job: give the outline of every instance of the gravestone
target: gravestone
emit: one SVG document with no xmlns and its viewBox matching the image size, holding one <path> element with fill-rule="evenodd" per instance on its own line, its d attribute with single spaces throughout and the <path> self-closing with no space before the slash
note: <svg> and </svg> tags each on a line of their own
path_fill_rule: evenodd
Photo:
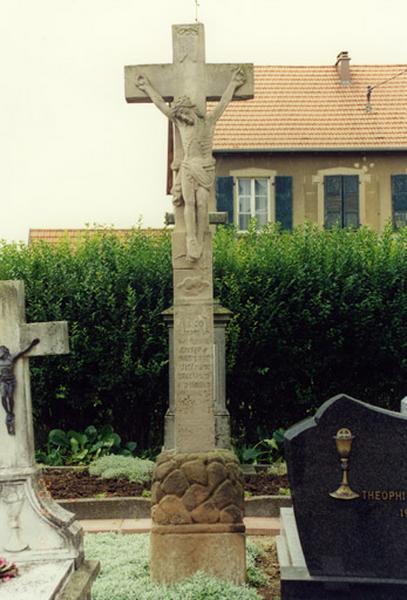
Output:
<svg viewBox="0 0 407 600">
<path fill-rule="evenodd" d="M 278 541 L 278 551 L 281 570 L 281 600 L 344 600 L 350 598 L 369 600 L 401 600 L 407 598 L 407 569 L 405 559 L 407 552 L 407 472 L 403 467 L 407 453 L 407 417 L 402 415 L 366 404 L 342 394 L 324 403 L 314 416 L 288 429 L 285 436 L 287 465 L 294 509 L 282 509 L 282 534 Z"/>
<path fill-rule="evenodd" d="M 157 460 L 152 489 L 151 577 L 154 581 L 166 583 L 182 579 L 199 570 L 238 583 L 245 581 L 245 543 L 243 517 L 243 485 L 238 461 L 231 451 L 216 449 L 215 393 L 215 350 L 212 260 L 212 234 L 209 227 L 209 206 L 214 193 L 215 161 L 212 155 L 213 138 L 216 122 L 232 98 L 246 99 L 253 96 L 253 69 L 251 65 L 209 65 L 205 63 L 204 29 L 202 24 L 173 25 L 173 63 L 168 65 L 142 65 L 125 68 L 126 100 L 130 102 L 153 102 L 174 126 L 175 158 L 172 167 L 174 173 L 172 194 L 175 208 L 175 227 L 172 237 L 172 257 L 174 294 L 173 345 L 173 384 L 174 396 L 173 449 L 162 453 Z M 205 110 L 207 99 L 219 101 L 210 113 Z"/>
<path fill-rule="evenodd" d="M 90 586 L 97 573 L 98 564 L 84 562 L 82 530 L 72 514 L 62 509 L 50 497 L 41 481 L 41 473 L 35 464 L 33 427 L 28 357 L 62 354 L 69 352 L 67 322 L 25 323 L 24 284 L 20 281 L 0 281 L 0 392 L 2 404 L 0 410 L 0 554 L 10 561 L 16 562 L 20 576 L 1 587 L 1 597 L 16 600 L 34 598 L 38 600 L 48 600 L 55 597 L 56 591 L 66 590 L 79 578 L 83 584 L 72 598 L 90 598 Z"/>
</svg>

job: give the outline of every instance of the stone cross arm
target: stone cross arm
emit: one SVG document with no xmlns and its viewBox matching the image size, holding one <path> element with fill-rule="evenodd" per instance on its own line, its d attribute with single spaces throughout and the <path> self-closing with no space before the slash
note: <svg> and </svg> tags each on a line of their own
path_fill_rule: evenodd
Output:
<svg viewBox="0 0 407 600">
<path fill-rule="evenodd" d="M 36 345 L 24 356 L 29 357 L 69 353 L 68 323 L 64 321 L 31 323 L 25 323 L 25 300 L 24 283 L 20 281 L 1 281 L 0 286 L 0 345 L 4 345 L 10 349 L 11 353 L 18 352 L 27 347 L 36 337 L 41 341 Z"/>
<path fill-rule="evenodd" d="M 165 101 L 169 102 L 180 95 L 180 90 L 184 89 L 185 74 L 181 64 L 159 64 L 155 65 L 125 66 L 125 94 L 127 103 L 147 103 L 152 101 L 142 90 L 137 87 L 136 82 L 139 75 L 143 75 L 149 79 L 152 85 Z M 253 98 L 254 88 L 253 65 L 248 62 L 240 65 L 229 63 L 231 64 L 204 64 L 202 73 L 204 81 L 202 86 L 207 101 L 216 101 L 220 99 L 230 80 L 234 69 L 240 67 L 244 70 L 246 77 L 245 83 L 236 89 L 233 99 L 243 100 Z"/>
<path fill-rule="evenodd" d="M 57 322 L 44 322 L 24 324 L 20 327 L 20 339 L 21 347 L 27 347 L 35 338 L 39 338 L 40 343 L 32 348 L 27 355 L 28 357 L 52 355 L 69 354 L 68 322 L 64 321 Z"/>
</svg>

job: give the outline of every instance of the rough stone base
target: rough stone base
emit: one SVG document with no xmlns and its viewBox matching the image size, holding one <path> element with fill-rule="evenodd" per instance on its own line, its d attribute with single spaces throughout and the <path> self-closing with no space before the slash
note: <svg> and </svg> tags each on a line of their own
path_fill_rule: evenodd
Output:
<svg viewBox="0 0 407 600">
<path fill-rule="evenodd" d="M 153 530 L 150 539 L 150 572 L 152 581 L 166 584 L 178 581 L 190 576 L 199 571 L 203 571 L 208 574 L 235 584 L 244 584 L 246 577 L 245 533 L 225 532 L 207 533 L 203 532 L 189 533 L 158 533 Z M 180 528 L 175 526 L 174 531 Z"/>
</svg>

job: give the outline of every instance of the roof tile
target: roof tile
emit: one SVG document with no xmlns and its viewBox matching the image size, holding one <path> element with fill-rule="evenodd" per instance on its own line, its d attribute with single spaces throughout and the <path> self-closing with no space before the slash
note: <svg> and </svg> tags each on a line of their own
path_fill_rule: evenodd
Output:
<svg viewBox="0 0 407 600">
<path fill-rule="evenodd" d="M 342 85 L 334 66 L 255 66 L 255 96 L 253 100 L 231 102 L 217 125 L 214 141 L 214 151 L 229 150 L 288 150 L 297 148 L 329 150 L 348 148 L 407 149 L 407 65 L 351 65 L 352 84 Z M 367 102 L 367 87 L 386 82 L 372 91 L 370 112 L 366 110 Z"/>
</svg>

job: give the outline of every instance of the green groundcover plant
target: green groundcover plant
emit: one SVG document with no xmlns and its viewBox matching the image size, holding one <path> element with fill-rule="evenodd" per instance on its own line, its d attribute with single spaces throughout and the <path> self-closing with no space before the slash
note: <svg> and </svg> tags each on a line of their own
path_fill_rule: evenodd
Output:
<svg viewBox="0 0 407 600">
<path fill-rule="evenodd" d="M 136 457 L 115 455 L 109 455 L 96 459 L 93 463 L 89 465 L 88 470 L 90 475 L 94 475 L 106 479 L 122 478 L 127 479 L 131 482 L 142 483 L 150 480 L 155 464 L 153 461 Z"/>
<path fill-rule="evenodd" d="M 236 586 L 231 584 L 200 573 L 172 586 L 166 586 L 151 584 L 149 576 L 149 535 L 126 535 L 110 533 L 88 534 L 85 538 L 85 550 L 87 559 L 101 560 L 101 572 L 92 589 L 92 600 L 260 600 L 260 596 L 253 587 L 245 586 Z M 264 585 L 268 580 L 255 564 L 255 560 L 261 551 L 253 543 L 249 541 L 247 554 L 248 570 L 248 581 L 251 586 Z"/>
<path fill-rule="evenodd" d="M 269 439 L 273 431 L 284 428 L 314 412 L 326 399 L 342 392 L 378 406 L 398 410 L 400 399 L 407 394 L 407 227 L 395 233 L 389 227 L 380 235 L 367 228 L 322 230 L 307 224 L 289 233 L 271 225 L 258 233 L 253 226 L 246 235 L 238 235 L 232 227 L 219 227 L 214 240 L 214 294 L 233 314 L 227 328 L 227 398 L 236 445 L 251 447 L 261 439 Z M 154 236 L 136 228 L 124 241 L 108 232 L 90 236 L 74 245 L 65 240 L 54 247 L 41 242 L 30 246 L 0 243 L 0 279 L 23 279 L 26 285 L 27 321 L 68 320 L 71 354 L 62 356 L 31 359 L 33 407 L 38 448 L 44 445 L 51 429 L 83 431 L 90 422 L 97 428 L 109 423 L 125 443 L 134 439 L 139 450 L 161 447 L 164 416 L 168 403 L 168 329 L 160 313 L 172 305 L 172 274 L 169 231 Z"/>
</svg>

